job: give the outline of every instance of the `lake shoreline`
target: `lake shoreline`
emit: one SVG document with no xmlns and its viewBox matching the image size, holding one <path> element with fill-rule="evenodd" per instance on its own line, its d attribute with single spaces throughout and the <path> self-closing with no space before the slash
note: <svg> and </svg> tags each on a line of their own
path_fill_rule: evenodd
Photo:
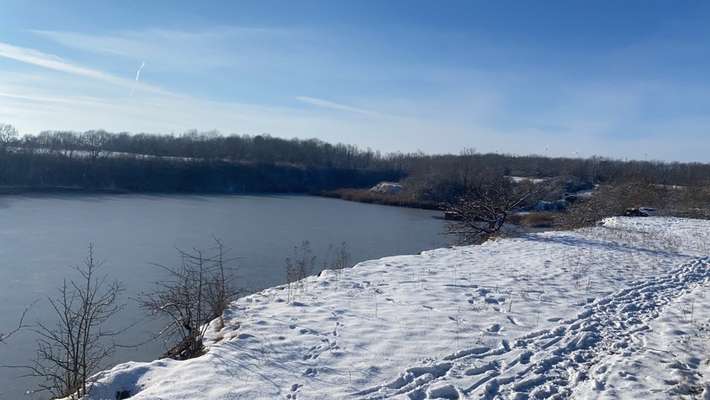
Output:
<svg viewBox="0 0 710 400">
<path fill-rule="evenodd" d="M 397 196 L 374 193 L 364 188 L 341 188 L 332 190 L 311 192 L 271 192 L 203 191 L 135 191 L 113 188 L 89 188 L 77 186 L 34 186 L 0 185 L 0 196 L 7 195 L 44 194 L 111 195 L 128 195 L 132 194 L 139 195 L 272 195 L 276 194 L 289 195 L 302 195 L 335 199 L 360 203 L 437 211 L 441 210 L 441 205 L 435 203 L 402 198 Z"/>
<path fill-rule="evenodd" d="M 399 207 L 438 211 L 442 210 L 442 205 L 433 202 L 421 201 L 403 197 L 396 195 L 385 194 L 373 192 L 369 189 L 351 188 L 342 188 L 333 190 L 320 192 L 318 196 L 338 199 L 361 203 L 382 205 Z"/>
<path fill-rule="evenodd" d="M 316 192 L 266 192 L 184 191 L 179 192 L 161 191 L 132 191 L 120 189 L 94 189 L 72 186 L 22 186 L 0 185 L 0 196 L 27 195 L 126 195 L 167 196 L 171 195 L 200 196 L 254 196 L 265 195 L 308 196 L 340 200 L 357 203 L 411 209 L 434 211 L 443 211 L 442 205 L 431 202 L 418 201 L 391 195 L 372 192 L 368 189 L 346 188 Z M 525 226 L 535 228 L 552 228 L 551 223 L 543 226 L 537 226 L 522 222 L 519 216 L 513 219 L 515 225 Z M 445 219 L 443 214 L 436 218 Z"/>
<path fill-rule="evenodd" d="M 125 189 L 111 188 L 89 188 L 77 186 L 33 186 L 11 185 L 0 185 L 0 195 L 47 194 L 68 194 L 91 195 L 109 194 L 110 195 L 120 194 L 131 195 L 272 195 L 276 194 L 289 195 L 302 195 L 320 197 L 331 197 L 329 196 L 323 196 L 319 193 L 315 192 L 291 191 L 260 191 L 256 192 L 246 191 L 208 191 L 202 190 L 190 191 L 162 191 L 158 190 L 144 191 L 134 191 Z"/>
</svg>

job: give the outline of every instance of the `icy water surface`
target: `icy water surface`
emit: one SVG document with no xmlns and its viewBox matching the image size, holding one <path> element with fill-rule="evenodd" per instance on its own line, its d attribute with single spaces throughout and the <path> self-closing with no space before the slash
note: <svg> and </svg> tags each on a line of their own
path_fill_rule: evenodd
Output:
<svg viewBox="0 0 710 400">
<path fill-rule="evenodd" d="M 36 302 L 30 311 L 27 322 L 52 321 L 46 297 L 54 294 L 64 278 L 74 277 L 72 266 L 81 263 L 90 241 L 95 244 L 97 258 L 103 261 L 102 271 L 121 281 L 126 289 L 123 299 L 127 306 L 115 322 L 122 326 L 141 323 L 119 338 L 122 345 L 143 342 L 159 326 L 153 321 L 147 320 L 133 299 L 163 276 L 151 263 L 171 264 L 178 261 L 175 248 L 209 247 L 213 236 L 221 238 L 237 261 L 239 285 L 252 290 L 282 283 L 285 279 L 284 260 L 292 254 L 293 247 L 304 240 L 310 240 L 316 256 L 323 257 L 329 244 L 347 243 L 354 262 L 390 255 L 408 254 L 446 245 L 443 222 L 435 218 L 436 212 L 365 204 L 307 196 L 201 196 L 87 195 L 0 196 L 0 332 L 10 330 L 26 305 Z M 12 338 L 11 342 L 0 346 L 0 365 L 27 364 L 32 355 L 34 338 L 28 333 Z M 23 371 L 0 368 L 0 399 L 41 398 L 46 396 L 22 394 L 33 385 L 31 380 L 17 378 Z M 164 348 L 163 344 L 154 342 L 137 348 L 118 350 L 114 362 L 155 359 Z"/>
</svg>

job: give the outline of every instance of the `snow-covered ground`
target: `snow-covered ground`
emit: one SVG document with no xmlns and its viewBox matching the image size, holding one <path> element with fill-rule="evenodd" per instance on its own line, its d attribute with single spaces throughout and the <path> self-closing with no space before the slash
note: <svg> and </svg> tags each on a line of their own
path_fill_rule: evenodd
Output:
<svg viewBox="0 0 710 400">
<path fill-rule="evenodd" d="M 90 399 L 114 399 L 117 391 L 129 391 L 134 399 L 260 399 L 497 398 L 510 399 L 561 398 L 710 399 L 708 352 L 710 342 L 710 266 L 710 221 L 657 218 L 618 218 L 606 220 L 603 226 L 571 232 L 545 232 L 512 239 L 495 240 L 479 246 L 432 250 L 418 255 L 390 257 L 361 263 L 351 269 L 323 272 L 320 276 L 307 278 L 295 301 L 287 302 L 287 290 L 281 285 L 236 301 L 225 315 L 224 328 L 210 330 L 207 340 L 210 349 L 204 356 L 188 361 L 160 360 L 148 363 L 126 363 L 99 374 Z"/>
<path fill-rule="evenodd" d="M 549 180 L 549 178 L 536 178 L 530 177 L 512 176 L 507 177 L 514 182 L 517 183 L 526 182 L 530 182 L 534 184 L 537 184 L 545 182 Z"/>
</svg>

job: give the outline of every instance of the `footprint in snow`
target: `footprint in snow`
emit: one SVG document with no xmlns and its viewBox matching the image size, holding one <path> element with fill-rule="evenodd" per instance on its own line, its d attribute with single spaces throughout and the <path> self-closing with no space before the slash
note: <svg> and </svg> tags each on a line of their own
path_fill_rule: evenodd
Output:
<svg viewBox="0 0 710 400">
<path fill-rule="evenodd" d="M 507 316 L 507 319 L 514 325 L 518 326 L 520 325 L 516 319 L 515 318 L 511 316 Z"/>
<path fill-rule="evenodd" d="M 464 395 L 459 389 L 452 385 L 447 383 L 440 383 L 431 386 L 426 392 L 427 398 L 432 399 L 448 399 L 453 400 L 458 399 L 462 399 Z"/>
<path fill-rule="evenodd" d="M 487 328 L 486 331 L 490 333 L 495 333 L 499 332 L 502 328 L 501 325 L 496 323 Z"/>
</svg>

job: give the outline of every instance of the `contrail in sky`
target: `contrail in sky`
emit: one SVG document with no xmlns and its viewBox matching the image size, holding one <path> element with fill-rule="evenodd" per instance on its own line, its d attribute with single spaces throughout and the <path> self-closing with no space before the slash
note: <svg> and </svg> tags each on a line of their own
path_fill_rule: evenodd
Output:
<svg viewBox="0 0 710 400">
<path fill-rule="evenodd" d="M 138 82 L 140 78 L 140 74 L 145 65 L 145 62 L 143 61 L 138 69 L 136 73 L 135 82 Z M 135 88 L 135 83 L 134 86 L 132 88 L 131 93 L 130 95 L 132 96 L 134 92 Z"/>
</svg>

